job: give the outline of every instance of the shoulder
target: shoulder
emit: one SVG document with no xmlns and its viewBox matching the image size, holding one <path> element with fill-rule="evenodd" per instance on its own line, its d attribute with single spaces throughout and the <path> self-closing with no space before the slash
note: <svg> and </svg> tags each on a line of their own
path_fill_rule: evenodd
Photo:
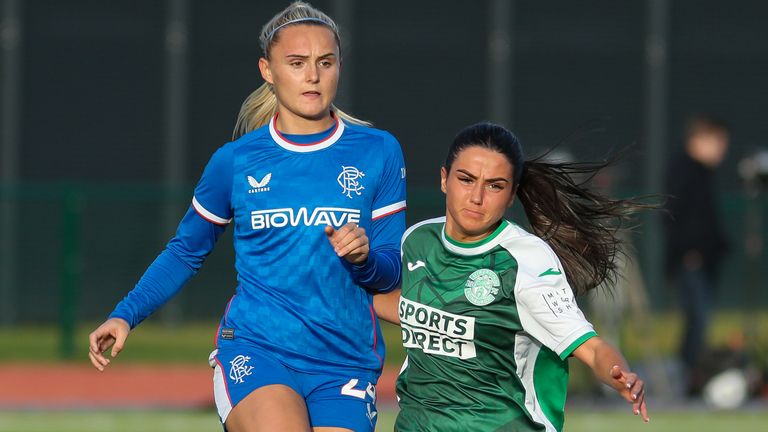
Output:
<svg viewBox="0 0 768 432">
<path fill-rule="evenodd" d="M 355 135 L 366 136 L 372 139 L 376 139 L 390 141 L 397 141 L 393 135 L 387 131 L 369 126 L 355 124 L 351 124 L 346 122 L 345 121 L 344 126 L 347 132 Z"/>
<path fill-rule="evenodd" d="M 363 141 L 367 144 L 389 150 L 395 149 L 400 150 L 400 145 L 397 139 L 392 134 L 387 131 L 366 126 L 345 123 L 345 132 L 350 139 L 355 139 Z"/>
<path fill-rule="evenodd" d="M 257 146 L 262 144 L 270 136 L 266 125 L 247 133 L 232 141 L 226 143 L 221 146 L 215 151 L 214 156 L 216 158 L 230 158 L 244 149 L 255 145 Z"/>
<path fill-rule="evenodd" d="M 255 145 L 259 145 L 265 142 L 271 141 L 271 137 L 267 124 L 245 134 L 229 143 L 225 144 L 225 147 L 229 146 L 234 150 Z"/>
<path fill-rule="evenodd" d="M 549 244 L 539 237 L 527 231 L 521 227 L 513 224 L 500 242 L 500 246 L 507 250 L 515 259 L 518 264 L 518 273 L 528 274 L 537 277 L 543 274 L 562 274 L 562 269 L 558 258 Z"/>
<path fill-rule="evenodd" d="M 407 242 L 417 241 L 425 236 L 429 236 L 437 234 L 439 236 L 445 223 L 445 216 L 428 219 L 417 223 L 408 228 L 403 235 L 401 245 L 403 245 Z"/>
</svg>

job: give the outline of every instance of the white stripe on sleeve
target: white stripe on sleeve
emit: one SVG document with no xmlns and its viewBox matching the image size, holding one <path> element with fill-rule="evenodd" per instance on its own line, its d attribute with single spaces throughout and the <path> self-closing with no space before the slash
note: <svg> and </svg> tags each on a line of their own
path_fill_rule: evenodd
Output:
<svg viewBox="0 0 768 432">
<path fill-rule="evenodd" d="M 210 222 L 220 225 L 225 225 L 230 223 L 232 219 L 228 219 L 222 218 L 210 212 L 206 209 L 197 201 L 196 197 L 193 197 L 192 204 L 195 209 L 199 215 Z"/>
<path fill-rule="evenodd" d="M 398 202 L 372 211 L 372 219 L 374 220 L 397 212 L 405 209 L 406 205 L 406 201 L 404 200 L 399 202 Z"/>
</svg>

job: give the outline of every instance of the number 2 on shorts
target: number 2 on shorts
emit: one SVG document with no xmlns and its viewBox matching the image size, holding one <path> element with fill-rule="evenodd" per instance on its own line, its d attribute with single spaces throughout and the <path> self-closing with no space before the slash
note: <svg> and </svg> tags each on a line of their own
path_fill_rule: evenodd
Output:
<svg viewBox="0 0 768 432">
<path fill-rule="evenodd" d="M 361 399 L 365 400 L 367 394 L 370 397 L 374 403 L 376 400 L 376 390 L 374 385 L 368 382 L 365 390 L 355 388 L 359 381 L 358 379 L 351 379 L 348 383 L 343 386 L 341 390 L 341 394 L 355 397 Z"/>
</svg>

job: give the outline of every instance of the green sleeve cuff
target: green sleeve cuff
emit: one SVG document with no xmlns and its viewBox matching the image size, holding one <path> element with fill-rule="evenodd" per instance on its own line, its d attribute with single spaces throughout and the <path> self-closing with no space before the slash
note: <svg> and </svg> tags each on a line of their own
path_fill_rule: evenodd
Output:
<svg viewBox="0 0 768 432">
<path fill-rule="evenodd" d="M 586 341 L 591 338 L 597 336 L 596 331 L 590 331 L 581 336 L 568 346 L 559 356 L 561 360 L 564 360 L 571 355 L 573 351 Z"/>
</svg>

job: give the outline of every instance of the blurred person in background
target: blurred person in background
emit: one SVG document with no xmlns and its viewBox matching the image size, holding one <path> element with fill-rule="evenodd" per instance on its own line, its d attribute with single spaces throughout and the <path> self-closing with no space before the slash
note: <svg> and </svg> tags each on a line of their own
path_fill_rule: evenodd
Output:
<svg viewBox="0 0 768 432">
<path fill-rule="evenodd" d="M 261 30 L 260 42 L 264 54 L 258 64 L 265 83 L 244 101 L 235 130 L 234 140 L 218 149 L 209 161 L 194 192 L 192 204 L 171 241 L 134 288 L 117 306 L 106 322 L 90 334 L 90 360 L 102 372 L 111 360 L 103 355 L 112 346 L 112 358 L 122 350 L 130 330 L 174 296 L 198 270 L 227 225 L 233 223 L 238 283 L 233 297 L 225 307 L 209 362 L 214 369 L 214 393 L 220 419 L 228 431 L 373 431 L 376 423 L 375 386 L 382 368 L 385 351 L 372 305 L 372 293 L 392 291 L 401 281 L 399 243 L 405 228 L 405 169 L 400 145 L 394 137 L 346 114 L 334 106 L 342 59 L 337 26 L 327 15 L 305 3 L 297 1 L 271 19 Z"/>
<path fill-rule="evenodd" d="M 574 179 L 582 175 L 588 177 L 604 165 L 524 160 L 521 145 L 512 132 L 496 124 L 480 123 L 464 128 L 454 139 L 441 172 L 441 188 L 446 198 L 446 216 L 420 222 L 406 230 L 402 245 L 403 273 L 401 290 L 375 296 L 375 306 L 381 317 L 399 324 L 407 356 L 396 385 L 400 409 L 396 424 L 396 431 L 562 431 L 568 379 L 568 357 L 574 356 L 591 368 L 597 378 L 618 392 L 632 407 L 633 413 L 648 422 L 644 381 L 632 372 L 621 353 L 597 335 L 574 299 L 616 276 L 617 233 L 629 215 L 646 206 L 631 200 L 615 200 L 593 192 Z M 533 234 L 503 217 L 518 196 L 531 225 Z"/>
<path fill-rule="evenodd" d="M 710 116 L 696 116 L 688 122 L 683 150 L 669 162 L 666 180 L 669 216 L 666 220 L 667 261 L 667 272 L 679 290 L 679 304 L 684 316 L 684 332 L 679 347 L 679 355 L 686 372 L 686 390 L 690 394 L 695 392 L 696 368 L 707 348 L 706 340 L 720 267 L 728 249 L 728 245 L 718 210 L 718 194 L 715 185 L 715 171 L 724 159 L 729 143 L 729 129 L 722 121 Z"/>
</svg>

